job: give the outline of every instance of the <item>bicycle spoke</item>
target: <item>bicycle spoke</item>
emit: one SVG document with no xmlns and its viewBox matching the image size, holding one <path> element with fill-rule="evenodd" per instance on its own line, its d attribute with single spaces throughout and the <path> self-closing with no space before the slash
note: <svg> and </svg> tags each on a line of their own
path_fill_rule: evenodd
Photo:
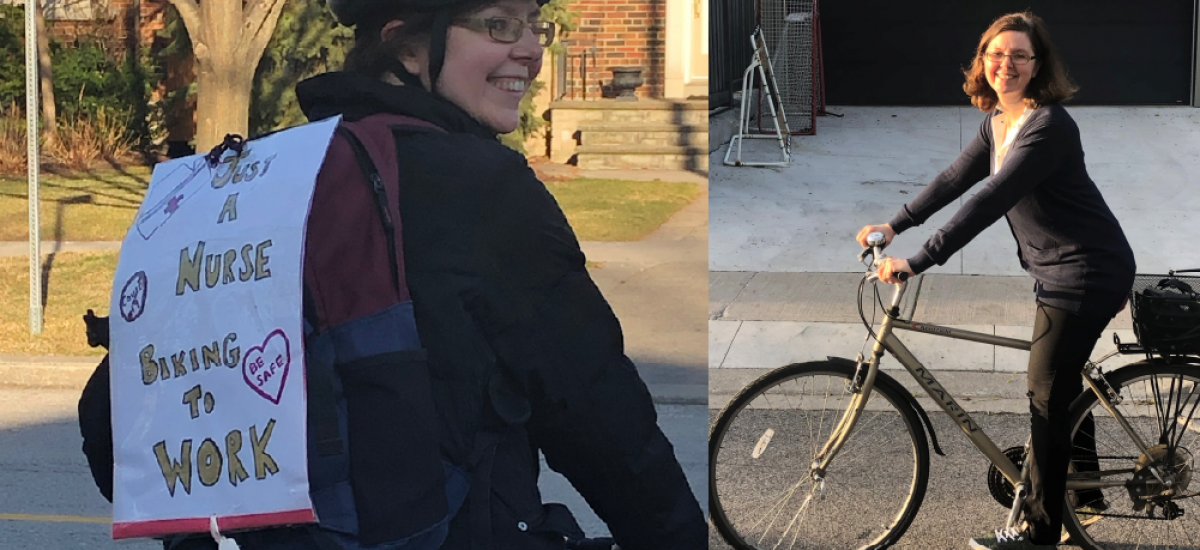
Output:
<svg viewBox="0 0 1200 550">
<path fill-rule="evenodd" d="M 781 536 L 779 541 L 774 548 L 778 548 L 787 537 L 792 528 L 800 518 L 805 510 L 811 502 L 813 497 L 811 490 L 791 520 Z M 799 531 L 797 527 L 797 535 Z"/>
<path fill-rule="evenodd" d="M 806 419 L 807 419 L 809 428 L 810 446 L 810 456 L 815 456 L 818 451 L 816 447 L 819 437 L 814 437 L 812 432 L 813 428 L 812 421 L 812 417 L 806 414 Z"/>
<path fill-rule="evenodd" d="M 1174 428 L 1178 430 L 1179 437 L 1173 440 L 1172 445 L 1177 447 L 1187 433 L 1187 428 L 1190 424 L 1192 418 L 1193 418 L 1198 405 L 1200 405 L 1200 399 L 1196 399 L 1186 416 L 1181 416 L 1177 414 Z M 1187 401 L 1191 401 L 1197 392 L 1197 386 L 1193 384 L 1192 389 L 1188 396 L 1187 400 L 1181 401 L 1186 404 Z M 1179 425 L 1182 419 L 1182 425 Z"/>
<path fill-rule="evenodd" d="M 786 508 L 787 502 L 791 500 L 799 488 L 801 484 L 807 481 L 812 485 L 812 480 L 801 480 L 789 490 L 781 501 L 770 509 L 764 519 L 750 526 L 752 530 L 758 527 L 761 522 L 766 520 L 767 517 L 772 517 L 771 521 L 763 532 L 763 538 L 765 538 L 770 528 L 778 517 Z M 760 538 L 760 543 L 763 541 Z"/>
</svg>

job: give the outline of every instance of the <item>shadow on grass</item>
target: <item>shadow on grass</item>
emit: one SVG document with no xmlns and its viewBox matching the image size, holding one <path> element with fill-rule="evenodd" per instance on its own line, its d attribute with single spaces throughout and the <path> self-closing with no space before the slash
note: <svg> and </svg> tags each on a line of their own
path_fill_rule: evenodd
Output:
<svg viewBox="0 0 1200 550">
<path fill-rule="evenodd" d="M 93 197 L 79 202 L 77 197 L 70 197 L 66 199 L 55 199 L 53 201 L 68 204 L 78 204 L 82 203 L 119 208 L 137 209 L 149 186 L 149 178 L 129 170 L 130 165 L 109 161 L 112 170 L 97 170 L 93 168 L 75 170 L 59 165 L 45 165 L 41 173 L 53 175 L 66 180 L 85 180 L 102 184 L 86 190 Z M 38 183 L 42 188 L 72 191 L 85 191 L 80 188 L 44 180 Z M 0 197 L 8 197 L 27 200 L 28 194 L 0 192 Z M 5 176 L 16 178 L 24 177 L 24 174 L 0 174 L 0 177 Z M 100 197 L 112 202 L 94 202 L 95 197 Z"/>
<path fill-rule="evenodd" d="M 61 248 L 64 235 L 63 227 L 65 206 L 69 204 L 85 204 L 93 202 L 91 195 L 79 195 L 77 196 L 58 200 L 55 214 L 54 233 L 54 247 L 47 256 L 42 266 L 41 273 L 41 306 L 44 311 L 48 303 L 50 276 L 56 257 Z"/>
</svg>

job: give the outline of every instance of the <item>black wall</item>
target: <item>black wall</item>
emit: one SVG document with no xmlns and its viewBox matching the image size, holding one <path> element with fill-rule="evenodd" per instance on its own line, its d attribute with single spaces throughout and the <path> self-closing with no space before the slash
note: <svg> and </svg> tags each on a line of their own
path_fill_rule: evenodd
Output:
<svg viewBox="0 0 1200 550">
<path fill-rule="evenodd" d="M 831 105 L 969 105 L 969 99 L 962 90 L 964 78 L 960 71 L 970 63 L 977 41 L 993 20 L 1004 13 L 1029 9 L 1044 19 L 1075 83 L 1081 88 L 1070 104 L 1189 104 L 1193 45 L 1193 0 L 1147 0 L 1136 2 L 1109 0 L 1050 0 L 1017 2 L 1001 0 L 925 0 L 902 2 L 891 0 L 822 0 L 820 4 L 827 103 Z"/>
</svg>

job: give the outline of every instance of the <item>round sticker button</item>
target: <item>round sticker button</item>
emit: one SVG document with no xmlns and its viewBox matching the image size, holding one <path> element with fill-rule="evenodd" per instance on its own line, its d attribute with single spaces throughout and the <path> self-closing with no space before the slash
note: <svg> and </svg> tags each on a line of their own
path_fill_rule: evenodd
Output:
<svg viewBox="0 0 1200 550">
<path fill-rule="evenodd" d="M 148 280 L 144 271 L 139 271 L 130 278 L 125 284 L 121 291 L 120 308 L 121 317 L 128 322 L 132 322 L 138 318 L 144 311 L 147 292 Z"/>
</svg>

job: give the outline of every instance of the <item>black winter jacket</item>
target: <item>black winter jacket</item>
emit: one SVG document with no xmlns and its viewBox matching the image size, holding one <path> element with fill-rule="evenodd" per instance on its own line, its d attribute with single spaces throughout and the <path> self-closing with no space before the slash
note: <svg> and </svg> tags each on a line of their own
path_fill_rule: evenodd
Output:
<svg viewBox="0 0 1200 550">
<path fill-rule="evenodd" d="M 394 131 L 399 184 L 399 203 L 405 272 L 422 344 L 427 349 L 444 457 L 458 465 L 468 462 L 478 434 L 529 416 L 506 430 L 492 473 L 491 526 L 497 548 L 543 548 L 544 539 L 534 539 L 530 527 L 546 517 L 537 488 L 539 448 L 550 467 L 566 476 L 609 527 L 622 550 L 695 550 L 707 547 L 706 524 L 671 446 L 657 425 L 653 402 L 633 363 L 624 355 L 620 324 L 586 270 L 583 253 L 561 210 L 522 156 L 499 143 L 495 135 L 456 106 L 421 89 L 392 85 L 355 73 L 328 73 L 301 83 L 296 92 L 310 121 L 340 114 L 350 122 L 381 113 L 404 115 L 433 123 L 446 131 Z M 469 548 L 472 517 L 469 503 L 454 519 L 445 549 Z M 347 170 L 347 186 L 364 186 L 360 175 Z"/>
</svg>

